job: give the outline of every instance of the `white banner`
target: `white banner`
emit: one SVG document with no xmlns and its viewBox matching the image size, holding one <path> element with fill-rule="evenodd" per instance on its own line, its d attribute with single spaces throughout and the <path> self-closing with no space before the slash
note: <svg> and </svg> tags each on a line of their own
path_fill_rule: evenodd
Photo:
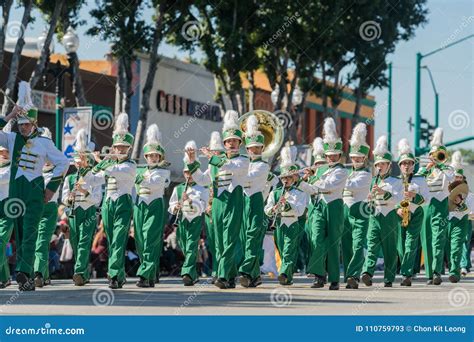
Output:
<svg viewBox="0 0 474 342">
<path fill-rule="evenodd" d="M 76 138 L 77 134 L 80 129 L 85 129 L 88 135 L 90 142 L 91 132 L 92 116 L 93 112 L 92 107 L 77 107 L 75 108 L 65 108 L 63 112 L 63 123 L 62 144 L 62 148 L 65 155 L 70 159 L 72 159 L 71 153 L 74 152 L 74 147 L 76 142 Z"/>
</svg>

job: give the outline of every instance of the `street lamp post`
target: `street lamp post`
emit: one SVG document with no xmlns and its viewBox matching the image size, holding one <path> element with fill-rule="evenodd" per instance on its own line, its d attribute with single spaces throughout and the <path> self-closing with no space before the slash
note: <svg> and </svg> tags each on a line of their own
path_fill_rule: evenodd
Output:
<svg viewBox="0 0 474 342">
<path fill-rule="evenodd" d="M 420 130 L 421 122 L 421 63 L 422 59 L 432 55 L 438 52 L 446 49 L 466 40 L 474 37 L 474 33 L 470 35 L 456 41 L 441 47 L 423 55 L 418 52 L 416 56 L 416 88 L 415 97 L 416 95 L 415 104 L 415 153 L 418 157 L 423 151 L 420 147 L 420 140 L 421 134 Z"/>
<path fill-rule="evenodd" d="M 73 62 L 71 54 L 75 55 L 79 44 L 79 38 L 72 29 L 68 29 L 67 33 L 63 38 L 63 43 L 68 54 L 69 67 L 64 69 L 59 60 L 55 63 L 54 67 L 50 67 L 50 55 L 47 56 L 47 61 L 46 72 L 52 75 L 55 81 L 55 95 L 56 99 L 55 104 L 55 123 L 56 147 L 61 150 L 62 148 L 62 110 L 61 101 L 64 96 L 64 84 L 63 82 L 65 73 L 69 73 L 74 80 L 75 71 L 72 66 Z M 42 35 L 38 39 L 38 49 L 41 51 L 45 33 L 44 31 Z M 43 81 L 46 81 L 45 77 Z"/>
<path fill-rule="evenodd" d="M 439 94 L 437 91 L 432 73 L 428 66 L 424 65 L 426 66 L 422 66 L 422 69 L 424 69 L 428 72 L 433 89 L 435 98 L 435 127 L 438 127 L 439 123 Z"/>
</svg>

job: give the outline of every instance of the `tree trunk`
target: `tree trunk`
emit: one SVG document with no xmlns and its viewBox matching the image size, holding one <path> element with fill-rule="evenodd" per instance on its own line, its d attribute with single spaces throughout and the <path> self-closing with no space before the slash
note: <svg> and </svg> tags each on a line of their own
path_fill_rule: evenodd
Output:
<svg viewBox="0 0 474 342">
<path fill-rule="evenodd" d="M 327 116 L 328 114 L 328 100 L 327 85 L 326 80 L 327 82 L 326 75 L 326 69 L 325 64 L 326 63 L 322 62 L 322 100 L 323 112 L 323 116 L 324 120 Z"/>
<path fill-rule="evenodd" d="M 132 159 L 138 160 L 140 156 L 140 152 L 143 144 L 148 115 L 150 108 L 150 98 L 159 60 L 158 49 L 162 39 L 163 20 L 163 16 L 166 11 L 167 6 L 162 2 L 159 6 L 159 12 L 156 20 L 152 46 L 150 52 L 150 57 L 148 73 L 146 79 L 142 92 L 142 97 L 141 102 L 140 113 L 135 136 L 135 141 L 132 154 Z"/>
<path fill-rule="evenodd" d="M 3 3 L 2 8 L 2 25 L 0 28 L 0 69 L 4 70 L 3 69 L 4 47 L 6 36 L 6 32 L 9 20 L 10 11 L 13 1 L 14 0 L 7 0 Z"/>
<path fill-rule="evenodd" d="M 355 93 L 356 97 L 355 107 L 352 119 L 352 127 L 354 127 L 357 123 L 359 119 L 360 115 L 361 103 L 363 95 L 362 93 L 361 84 L 361 79 L 359 82 L 359 86 L 355 89 Z"/>
<path fill-rule="evenodd" d="M 65 1 L 56 1 L 54 10 L 52 15 L 50 19 L 48 31 L 46 37 L 46 39 L 39 58 L 38 57 L 37 63 L 29 81 L 32 90 L 41 78 L 44 72 L 46 65 L 46 60 L 50 54 L 50 47 L 60 14 Z"/>
<path fill-rule="evenodd" d="M 31 18 L 30 14 L 32 9 L 32 0 L 27 0 L 24 4 L 25 9 L 22 17 L 20 35 L 18 38 L 12 58 L 10 66 L 10 70 L 5 92 L 7 96 L 11 97 L 14 90 L 20 62 L 22 50 L 25 43 L 24 39 L 24 35 L 28 24 Z M 5 116 L 9 110 L 10 110 L 11 106 L 9 101 L 4 101 L 2 109 L 2 115 Z"/>
<path fill-rule="evenodd" d="M 77 53 L 69 53 L 69 59 L 73 72 L 73 81 L 72 79 L 73 87 L 73 93 L 75 97 L 77 106 L 86 106 L 87 102 L 85 95 L 84 86 L 83 86 L 81 74 L 80 75 L 79 61 Z"/>
<path fill-rule="evenodd" d="M 249 82 L 249 111 L 251 111 L 255 110 L 255 99 L 256 93 L 254 75 L 254 71 L 250 71 L 252 72 L 248 72 L 247 75 Z"/>
<path fill-rule="evenodd" d="M 133 61 L 131 56 L 126 56 L 124 59 L 124 68 L 125 86 L 124 91 L 125 93 L 123 107 L 123 111 L 129 115 L 130 115 L 131 105 L 131 96 L 132 98 L 134 92 L 132 88 L 133 74 L 132 69 L 132 65 Z"/>
</svg>

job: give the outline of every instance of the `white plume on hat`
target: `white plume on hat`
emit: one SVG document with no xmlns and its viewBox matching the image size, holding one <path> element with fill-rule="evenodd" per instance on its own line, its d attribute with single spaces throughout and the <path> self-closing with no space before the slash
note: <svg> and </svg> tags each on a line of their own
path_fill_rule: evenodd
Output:
<svg viewBox="0 0 474 342">
<path fill-rule="evenodd" d="M 195 151 L 197 151 L 197 145 L 195 141 L 193 140 L 191 140 L 187 142 L 184 149 L 186 150 L 191 149 Z M 191 163 L 188 157 L 187 153 L 184 153 L 184 158 L 183 160 L 185 164 L 189 164 Z"/>
<path fill-rule="evenodd" d="M 6 124 L 2 130 L 2 131 L 6 133 L 10 133 L 12 130 L 13 124 L 13 120 L 9 120 Z"/>
<path fill-rule="evenodd" d="M 222 144 L 222 140 L 221 137 L 220 132 L 216 131 L 212 131 L 209 145 L 209 149 L 212 150 L 216 151 L 217 150 L 224 150 L 224 148 Z"/>
<path fill-rule="evenodd" d="M 388 143 L 387 136 L 385 135 L 383 135 L 379 137 L 376 143 L 376 145 L 373 151 L 374 156 L 375 155 L 382 156 L 388 152 Z"/>
<path fill-rule="evenodd" d="M 223 120 L 224 121 L 223 126 L 223 132 L 230 129 L 239 129 L 238 120 L 239 115 L 237 111 L 233 110 L 227 110 L 225 114 Z"/>
<path fill-rule="evenodd" d="M 85 152 L 89 150 L 88 138 L 87 133 L 85 129 L 80 129 L 77 134 L 76 142 L 75 147 L 75 151 L 80 152 Z"/>
<path fill-rule="evenodd" d="M 46 137 L 50 139 L 52 139 L 52 134 L 50 130 L 46 127 L 42 127 L 41 136 Z"/>
<path fill-rule="evenodd" d="M 366 143 L 367 127 L 365 123 L 359 123 L 354 127 L 353 132 L 350 141 L 350 145 L 353 146 L 358 146 L 367 145 Z"/>
<path fill-rule="evenodd" d="M 18 96 L 17 104 L 25 110 L 27 111 L 28 110 L 35 107 L 32 101 L 31 96 L 31 88 L 29 83 L 24 81 L 20 81 L 19 85 Z"/>
<path fill-rule="evenodd" d="M 409 143 L 408 139 L 404 138 L 398 142 L 398 153 L 399 157 L 407 154 L 412 153 L 411 147 Z"/>
<path fill-rule="evenodd" d="M 455 151 L 452 155 L 451 160 L 452 158 L 451 165 L 455 170 L 463 169 L 462 168 L 462 164 L 463 160 L 462 155 L 460 151 Z"/>
<path fill-rule="evenodd" d="M 437 127 L 439 128 L 436 128 L 432 136 L 430 143 L 431 147 L 439 147 L 443 145 L 443 130 L 441 127 Z"/>
<path fill-rule="evenodd" d="M 114 135 L 117 134 L 127 134 L 129 125 L 128 116 L 126 113 L 122 113 L 117 116 L 113 133 Z"/>
<path fill-rule="evenodd" d="M 294 165 L 295 165 L 297 152 L 297 148 L 294 146 L 286 146 L 281 149 L 280 156 L 280 167 L 288 167 Z"/>
<path fill-rule="evenodd" d="M 333 144 L 339 141 L 339 138 L 337 134 L 336 125 L 334 119 L 330 117 L 329 117 L 325 119 L 323 129 L 323 139 L 325 143 Z"/>
<path fill-rule="evenodd" d="M 147 141 L 146 144 L 156 144 L 160 145 L 161 143 L 161 133 L 157 124 L 152 124 L 147 128 L 146 137 Z"/>
<path fill-rule="evenodd" d="M 261 135 L 261 133 L 258 129 L 258 120 L 256 116 L 254 115 L 250 115 L 246 121 L 246 136 L 250 137 L 254 136 Z"/>
<path fill-rule="evenodd" d="M 314 156 L 321 155 L 325 154 L 324 153 L 323 139 L 321 137 L 317 137 L 313 140 L 312 147 L 313 148 L 312 155 Z"/>
</svg>

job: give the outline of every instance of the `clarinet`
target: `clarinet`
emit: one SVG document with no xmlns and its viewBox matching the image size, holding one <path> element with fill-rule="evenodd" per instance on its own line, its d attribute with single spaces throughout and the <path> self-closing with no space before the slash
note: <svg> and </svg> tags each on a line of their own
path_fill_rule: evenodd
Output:
<svg viewBox="0 0 474 342">
<path fill-rule="evenodd" d="M 175 220 L 172 225 L 175 227 L 179 226 L 178 225 L 178 222 L 180 214 L 180 213 L 182 210 L 183 201 L 182 200 L 177 203 L 180 203 L 181 205 L 176 214 Z M 189 179 L 190 178 L 188 178 L 185 183 L 183 194 L 186 193 L 187 187 L 188 187 Z"/>
</svg>

